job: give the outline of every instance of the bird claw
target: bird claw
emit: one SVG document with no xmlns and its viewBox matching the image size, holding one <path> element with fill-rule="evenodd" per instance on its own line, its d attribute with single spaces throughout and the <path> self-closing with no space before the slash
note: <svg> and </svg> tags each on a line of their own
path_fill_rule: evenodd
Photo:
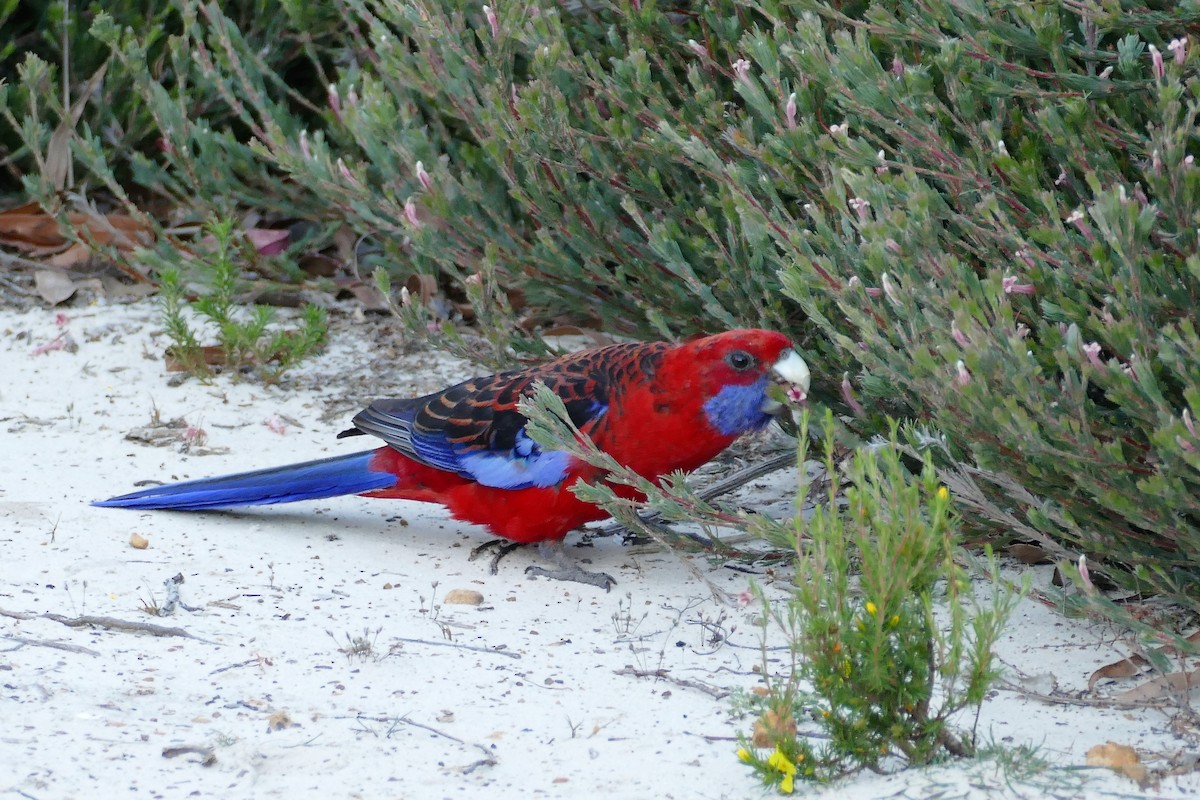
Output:
<svg viewBox="0 0 1200 800">
<path fill-rule="evenodd" d="M 525 571 L 528 576 L 538 576 L 551 579 L 577 582 L 602 588 L 608 593 L 617 582 L 612 577 L 605 573 L 588 571 L 576 566 L 567 567 L 561 566 L 555 570 L 536 565 L 529 565 Z"/>
<path fill-rule="evenodd" d="M 551 569 L 537 565 L 532 565 L 526 568 L 526 575 L 545 577 L 551 579 L 577 582 L 602 588 L 607 592 L 617 583 L 613 578 L 605 573 L 586 571 L 563 551 L 561 540 L 547 540 L 538 543 L 539 554 L 545 559 L 552 562 L 556 568 Z"/>
<path fill-rule="evenodd" d="M 501 539 L 493 539 L 475 547 L 471 551 L 467 561 L 474 561 L 489 550 L 496 549 L 489 563 L 489 574 L 497 576 L 499 562 L 506 556 L 524 545 L 518 542 L 512 542 Z"/>
</svg>

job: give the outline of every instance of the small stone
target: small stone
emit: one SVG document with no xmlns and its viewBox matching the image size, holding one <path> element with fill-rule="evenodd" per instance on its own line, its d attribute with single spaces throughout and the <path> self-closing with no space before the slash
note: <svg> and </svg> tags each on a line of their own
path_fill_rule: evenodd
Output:
<svg viewBox="0 0 1200 800">
<path fill-rule="evenodd" d="M 136 549 L 143 550 L 149 548 L 149 540 L 135 532 L 131 534 L 129 542 L 130 546 Z"/>
<path fill-rule="evenodd" d="M 469 589 L 453 589 L 446 594 L 443 600 L 443 604 L 450 605 L 454 604 L 479 606 L 483 602 L 484 598 L 480 592 Z"/>
</svg>

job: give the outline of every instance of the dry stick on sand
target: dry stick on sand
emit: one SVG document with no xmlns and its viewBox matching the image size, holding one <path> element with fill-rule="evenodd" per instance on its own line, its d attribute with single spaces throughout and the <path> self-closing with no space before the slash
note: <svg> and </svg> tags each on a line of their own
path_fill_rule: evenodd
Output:
<svg viewBox="0 0 1200 800">
<path fill-rule="evenodd" d="M 2 638 L 6 641 L 15 642 L 18 646 L 0 651 L 1 652 L 10 652 L 19 649 L 24 646 L 37 646 L 96 656 L 101 655 L 97 651 L 84 647 L 63 642 L 38 640 L 17 636 L 5 636 Z"/>
<path fill-rule="evenodd" d="M 668 682 L 681 687 L 695 689 L 711 696 L 715 699 L 721 699 L 729 695 L 730 691 L 716 686 L 693 680 L 676 678 L 670 675 L 668 670 L 664 669 L 642 670 L 627 666 L 613 674 L 630 676 L 639 678 L 650 677 Z"/>
<path fill-rule="evenodd" d="M 503 656 L 516 659 L 523 658 L 519 653 L 485 647 L 475 646 L 452 642 L 445 642 L 401 637 L 397 637 L 393 640 L 404 643 L 449 647 L 477 652 Z"/>
<path fill-rule="evenodd" d="M 16 612 L 0 609 L 0 616 L 21 620 L 46 619 L 74 628 L 94 626 L 120 631 L 147 634 L 160 637 L 179 637 L 191 639 L 211 644 L 215 643 L 192 634 L 182 628 L 157 625 L 152 623 L 134 622 L 111 617 L 87 615 L 72 617 L 47 612 L 40 614 L 33 612 Z"/>
<path fill-rule="evenodd" d="M 484 745 L 467 741 L 426 724 L 412 720 L 407 715 L 398 717 L 367 717 L 363 715 L 359 715 L 353 718 L 359 721 L 365 720 L 390 723 L 392 727 L 388 733 L 389 737 L 398 725 L 403 724 L 422 729 L 465 746 L 473 747 L 479 750 L 484 754 L 484 758 L 459 769 L 462 774 L 467 774 L 482 766 L 495 766 L 498 762 L 496 755 Z"/>
</svg>

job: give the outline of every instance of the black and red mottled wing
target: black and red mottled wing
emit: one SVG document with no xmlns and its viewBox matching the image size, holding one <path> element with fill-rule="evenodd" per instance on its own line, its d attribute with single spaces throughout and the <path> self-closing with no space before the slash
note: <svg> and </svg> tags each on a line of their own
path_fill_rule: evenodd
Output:
<svg viewBox="0 0 1200 800">
<path fill-rule="evenodd" d="M 354 428 L 340 435 L 368 434 L 378 437 L 417 462 L 461 475 L 486 486 L 509 489 L 552 486 L 564 480 L 574 459 L 566 452 L 544 451 L 524 433 L 527 420 L 516 409 L 518 400 L 541 381 L 563 400 L 572 422 L 594 440 L 601 441 L 609 410 L 632 382 L 649 380 L 667 344 L 659 343 L 634 343 L 613 345 L 566 356 L 543 365 L 471 379 L 434 394 L 414 399 L 377 400 L 353 419 Z"/>
</svg>

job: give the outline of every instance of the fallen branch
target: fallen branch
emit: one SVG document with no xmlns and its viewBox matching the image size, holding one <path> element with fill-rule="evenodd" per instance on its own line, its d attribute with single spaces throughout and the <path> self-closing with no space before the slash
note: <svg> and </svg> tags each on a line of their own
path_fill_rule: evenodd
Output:
<svg viewBox="0 0 1200 800">
<path fill-rule="evenodd" d="M 1118 698 L 1089 698 L 1066 695 L 1040 693 L 1006 681 L 999 681 L 995 686 L 1000 689 L 1011 691 L 1020 695 L 1054 705 L 1069 705 L 1104 708 L 1130 708 L 1164 710 L 1173 704 L 1166 702 L 1130 701 L 1123 701 Z"/>
<path fill-rule="evenodd" d="M 499 655 L 516 659 L 520 659 L 523 657 L 518 653 L 484 647 L 480 647 L 447 641 L 436 641 L 411 638 L 397 637 L 395 641 L 406 643 L 421 644 L 433 646 L 440 646 L 449 647 L 490 654 Z"/>
<path fill-rule="evenodd" d="M 640 678 L 650 677 L 668 682 L 681 687 L 695 689 L 707 694 L 715 699 L 722 699 L 732 693 L 728 690 L 698 681 L 676 678 L 670 675 L 668 669 L 642 670 L 627 666 L 621 670 L 614 671 L 618 675 L 625 675 Z"/>
<path fill-rule="evenodd" d="M 399 717 L 367 717 L 360 715 L 354 719 L 391 723 L 392 726 L 387 735 L 389 737 L 399 723 L 422 729 L 462 745 L 476 748 L 484 754 L 484 758 L 458 769 L 463 774 L 468 774 L 482 766 L 495 766 L 498 762 L 494 753 L 484 745 L 467 741 L 426 724 L 417 722 L 411 719 L 407 715 Z"/>
<path fill-rule="evenodd" d="M 794 465 L 796 461 L 796 453 L 790 450 L 749 465 L 697 491 L 696 495 L 700 500 L 707 502 L 735 490 L 760 477 Z M 614 536 L 630 530 L 624 523 L 614 521 L 594 531 L 587 531 L 592 538 Z M 639 520 L 648 525 L 657 521 L 661 516 L 657 511 L 643 511 L 638 514 Z M 699 544 L 709 546 L 713 543 L 705 538 L 696 538 Z"/>
<path fill-rule="evenodd" d="M 95 656 L 99 656 L 100 653 L 85 647 L 57 641 L 45 641 L 16 636 L 3 636 L 5 640 L 17 643 L 18 646 L 2 652 L 11 652 L 27 645 L 44 647 L 63 650 L 67 651 Z"/>
<path fill-rule="evenodd" d="M 178 637 L 192 639 L 206 643 L 215 644 L 181 628 L 163 626 L 151 623 L 128 621 L 112 617 L 87 615 L 72 617 L 47 612 L 40 614 L 33 612 L 16 612 L 0 609 L 0 616 L 21 620 L 46 619 L 74 628 L 93 626 L 124 632 L 147 634 L 160 637 Z"/>
</svg>

